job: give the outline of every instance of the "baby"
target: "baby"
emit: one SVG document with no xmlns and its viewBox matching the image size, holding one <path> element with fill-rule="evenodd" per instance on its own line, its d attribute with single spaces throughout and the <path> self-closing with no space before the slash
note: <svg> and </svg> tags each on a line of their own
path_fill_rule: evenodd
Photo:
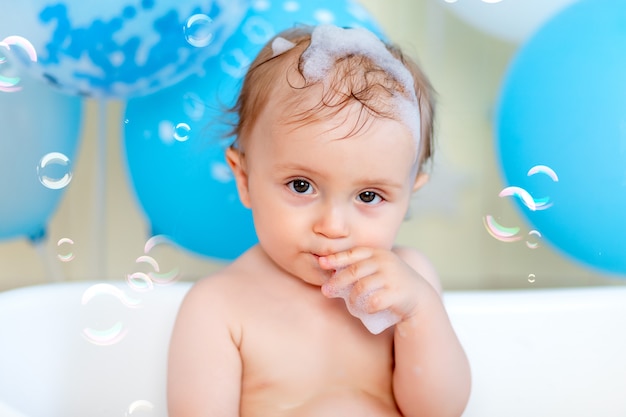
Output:
<svg viewBox="0 0 626 417">
<path fill-rule="evenodd" d="M 433 129 L 433 95 L 430 84 L 414 62 L 364 29 L 346 29 L 325 25 L 313 28 L 301 27 L 283 32 L 266 45 L 248 71 L 236 107 L 238 118 L 235 143 L 227 151 L 227 160 L 233 171 L 242 203 L 252 211 L 259 243 L 221 271 L 194 284 L 182 303 L 171 340 L 168 370 L 168 403 L 170 417 L 210 416 L 232 417 L 239 416 L 373 416 L 461 416 L 471 391 L 468 361 L 444 309 L 439 281 L 429 261 L 415 249 L 394 247 L 395 237 L 408 209 L 411 195 L 428 180 L 423 168 L 431 156 Z"/>
</svg>

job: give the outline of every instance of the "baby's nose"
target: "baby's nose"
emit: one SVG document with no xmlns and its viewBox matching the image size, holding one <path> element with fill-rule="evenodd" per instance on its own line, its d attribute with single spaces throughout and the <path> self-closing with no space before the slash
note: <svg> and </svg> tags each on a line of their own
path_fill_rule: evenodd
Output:
<svg viewBox="0 0 626 417">
<path fill-rule="evenodd" d="M 346 237 L 349 235 L 349 229 L 350 217 L 347 209 L 338 204 L 327 203 L 321 210 L 312 230 L 316 233 L 331 239 L 336 239 Z"/>
</svg>

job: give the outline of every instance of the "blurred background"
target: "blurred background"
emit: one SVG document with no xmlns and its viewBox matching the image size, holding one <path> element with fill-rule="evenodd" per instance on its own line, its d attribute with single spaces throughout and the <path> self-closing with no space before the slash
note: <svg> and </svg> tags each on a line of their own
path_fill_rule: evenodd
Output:
<svg viewBox="0 0 626 417">
<path fill-rule="evenodd" d="M 14 6 L 1 5 L 0 34 L 0 126 L 0 290 L 55 281 L 96 280 L 126 280 L 137 288 L 180 280 L 196 280 L 216 270 L 254 241 L 247 212 L 237 205 L 232 181 L 220 155 L 224 145 L 220 110 L 231 100 L 246 64 L 270 35 L 297 22 L 332 22 L 342 25 L 360 24 L 383 34 L 421 64 L 438 93 L 437 143 L 430 183 L 413 198 L 411 212 L 400 233 L 397 243 L 420 248 L 434 262 L 446 290 L 622 285 L 626 276 L 625 172 L 626 120 L 622 101 L 626 58 L 613 58 L 610 50 L 594 58 L 584 54 L 599 49 L 585 38 L 624 51 L 624 24 L 589 37 L 583 30 L 598 27 L 598 22 L 580 26 L 575 19 L 625 15 L 623 4 L 607 0 L 586 1 L 556 0 L 447 1 L 441 0 L 282 1 L 170 2 L 178 12 L 174 27 L 186 29 L 179 36 L 188 43 L 184 52 L 173 41 L 152 41 L 144 27 L 165 27 L 172 10 L 156 11 L 158 1 L 141 1 L 133 8 L 122 1 L 102 2 L 107 9 L 84 11 L 33 0 Z M 143 53 L 141 71 L 126 66 L 127 54 L 141 52 L 142 42 L 158 47 L 169 64 L 162 64 L 151 51 Z M 101 48 L 120 46 L 103 60 L 90 50 L 90 63 L 79 57 L 80 37 Z M 582 85 L 572 98 L 554 87 L 561 81 L 565 92 Z M 112 34 L 122 26 L 129 41 L 121 41 Z M 99 31 L 79 31 L 97 19 Z M 138 35 L 134 35 L 121 22 L 134 22 Z M 116 45 L 99 41 L 110 35 Z M 598 134 L 604 124 L 613 130 Z M 31 46 L 39 58 L 28 55 Z M 610 66 L 616 74 L 602 72 Z M 179 51 L 167 56 L 168 48 Z M 71 65 L 84 65 L 76 72 Z"/>
</svg>

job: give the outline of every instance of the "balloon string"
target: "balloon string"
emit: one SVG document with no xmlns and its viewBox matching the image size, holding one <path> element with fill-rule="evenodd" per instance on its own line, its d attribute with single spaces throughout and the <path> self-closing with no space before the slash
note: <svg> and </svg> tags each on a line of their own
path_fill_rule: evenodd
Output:
<svg viewBox="0 0 626 417">
<path fill-rule="evenodd" d="M 107 275 L 106 264 L 106 257 L 107 253 L 106 248 L 107 240 L 105 224 L 105 210 L 106 178 L 106 164 L 107 160 L 106 155 L 107 150 L 106 141 L 107 109 L 107 103 L 105 99 L 98 99 L 98 117 L 99 121 L 98 126 L 96 159 L 96 174 L 94 192 L 95 192 L 94 229 L 94 240 L 95 244 L 94 263 L 93 261 L 95 279 L 106 279 Z"/>
</svg>

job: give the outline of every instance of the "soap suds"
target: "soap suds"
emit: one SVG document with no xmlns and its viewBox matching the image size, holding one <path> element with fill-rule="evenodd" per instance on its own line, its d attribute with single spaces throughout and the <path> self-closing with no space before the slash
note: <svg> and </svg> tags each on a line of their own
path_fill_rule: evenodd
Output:
<svg viewBox="0 0 626 417">
<path fill-rule="evenodd" d="M 273 53 L 272 58 L 282 54 L 296 46 L 293 42 L 281 37 L 276 37 L 273 41 L 271 45 Z"/>
<path fill-rule="evenodd" d="M 343 298 L 349 313 L 360 320 L 369 332 L 376 335 L 382 332 L 400 321 L 400 317 L 388 309 L 373 313 L 367 313 L 365 307 L 366 301 L 370 293 L 364 294 L 359 298 L 358 302 L 353 305 L 349 302 L 349 297 L 354 285 L 353 284 L 339 291 L 335 291 L 333 295 L 334 298 Z"/>
<path fill-rule="evenodd" d="M 361 28 L 343 29 L 333 25 L 319 25 L 313 31 L 311 37 L 311 43 L 302 55 L 302 74 L 307 82 L 312 83 L 324 80 L 329 71 L 333 68 L 338 58 L 350 55 L 359 55 L 367 57 L 400 84 L 406 95 L 394 94 L 394 107 L 397 113 L 397 119 L 403 122 L 412 132 L 418 143 L 420 139 L 420 128 L 419 107 L 414 87 L 414 81 L 410 72 L 401 61 L 394 57 L 381 40 L 368 30 Z"/>
</svg>

